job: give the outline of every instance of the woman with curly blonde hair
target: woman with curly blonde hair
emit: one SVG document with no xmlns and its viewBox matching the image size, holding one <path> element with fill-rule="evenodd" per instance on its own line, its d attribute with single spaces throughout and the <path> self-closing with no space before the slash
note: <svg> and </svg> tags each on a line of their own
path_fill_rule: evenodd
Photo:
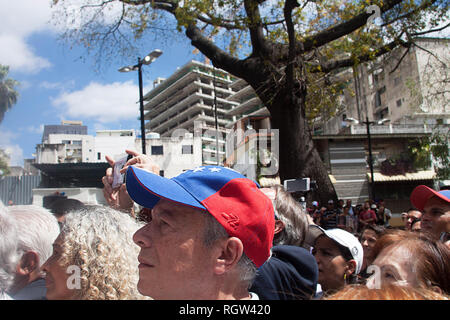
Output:
<svg viewBox="0 0 450 320">
<path fill-rule="evenodd" d="M 132 239 L 133 235 L 141 226 L 128 215 L 108 207 L 92 206 L 92 207 L 69 213 L 60 234 L 54 243 L 52 256 L 43 264 L 42 269 L 46 274 L 47 300 L 64 300 L 69 299 L 90 300 L 146 299 L 137 292 L 138 272 L 138 259 L 139 247 L 135 245 Z"/>
</svg>

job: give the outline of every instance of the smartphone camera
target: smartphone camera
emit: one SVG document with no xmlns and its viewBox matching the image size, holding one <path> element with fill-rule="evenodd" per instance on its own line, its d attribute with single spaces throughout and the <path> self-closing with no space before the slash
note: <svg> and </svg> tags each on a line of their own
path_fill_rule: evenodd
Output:
<svg viewBox="0 0 450 320">
<path fill-rule="evenodd" d="M 129 153 L 128 155 L 123 157 L 118 160 L 116 160 L 114 165 L 113 172 L 113 180 L 112 187 L 113 189 L 119 187 L 125 182 L 125 178 L 126 178 L 125 174 L 120 173 L 120 171 L 124 166 L 127 162 L 129 160 L 133 157 Z"/>
</svg>

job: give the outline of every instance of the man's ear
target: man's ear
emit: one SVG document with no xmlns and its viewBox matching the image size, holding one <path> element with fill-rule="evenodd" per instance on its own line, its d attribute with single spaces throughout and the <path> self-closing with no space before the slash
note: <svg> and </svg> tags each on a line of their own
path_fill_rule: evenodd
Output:
<svg viewBox="0 0 450 320">
<path fill-rule="evenodd" d="M 439 294 L 444 294 L 441 288 L 435 285 L 433 285 L 432 287 L 431 285 L 431 290 Z"/>
<path fill-rule="evenodd" d="M 218 275 L 223 275 L 231 269 L 238 263 L 242 256 L 243 252 L 243 245 L 242 241 L 238 238 L 234 237 L 230 237 L 223 241 L 220 245 L 221 252 L 219 257 L 215 260 L 214 273 Z"/>
<path fill-rule="evenodd" d="M 32 273 L 35 270 L 39 268 L 39 257 L 37 253 L 33 251 L 26 251 L 22 256 L 16 269 L 16 272 L 21 275 L 28 275 Z"/>
<path fill-rule="evenodd" d="M 348 276 L 355 273 L 356 269 L 356 261 L 352 259 L 352 260 L 347 261 L 346 269 L 345 270 L 345 274 Z"/>
<path fill-rule="evenodd" d="M 283 222 L 280 220 L 275 220 L 275 227 L 274 234 L 276 234 L 284 230 L 285 226 L 284 222 Z"/>
</svg>

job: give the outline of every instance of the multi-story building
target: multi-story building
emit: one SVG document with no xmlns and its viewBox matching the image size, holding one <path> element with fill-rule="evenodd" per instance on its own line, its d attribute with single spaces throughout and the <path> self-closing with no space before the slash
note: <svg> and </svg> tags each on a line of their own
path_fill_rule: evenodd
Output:
<svg viewBox="0 0 450 320">
<path fill-rule="evenodd" d="M 87 126 L 83 126 L 81 121 L 62 121 L 61 125 L 45 125 L 42 139 L 42 143 L 36 146 L 36 163 L 69 163 L 94 162 L 94 137 L 87 134 Z"/>
<path fill-rule="evenodd" d="M 226 72 L 211 65 L 195 61 L 190 62 L 179 68 L 168 78 L 162 81 L 160 78 L 159 84 L 143 97 L 146 101 L 145 108 L 146 131 L 159 133 L 161 137 L 182 136 L 186 133 L 192 133 L 201 137 L 202 145 L 202 164 L 213 164 L 222 163 L 225 156 L 225 137 L 229 130 L 226 126 L 231 126 L 236 119 L 234 115 L 229 115 L 229 112 L 238 106 L 238 102 L 228 100 L 234 92 L 231 86 L 236 79 Z M 217 109 L 217 118 L 214 110 Z"/>
<path fill-rule="evenodd" d="M 416 40 L 417 45 L 407 49 L 400 47 L 392 51 L 388 56 L 384 56 L 373 62 L 362 64 L 358 66 L 351 85 L 354 89 L 354 95 L 347 92 L 345 93 L 346 107 L 345 113 L 347 117 L 356 119 L 361 122 L 365 120 L 366 116 L 371 120 L 389 119 L 393 123 L 401 123 L 409 120 L 404 118 L 418 116 L 425 114 L 433 114 L 444 122 L 449 123 L 450 115 L 450 73 L 448 67 L 450 60 L 450 39 L 421 38 Z"/>
<path fill-rule="evenodd" d="M 44 131 L 43 143 L 37 145 L 36 162 L 32 165 L 41 171 L 39 188 L 33 188 L 33 203 L 41 205 L 46 196 L 63 192 L 69 197 L 74 198 L 89 204 L 105 203 L 101 188 L 103 187 L 101 179 L 109 165 L 105 159 L 106 154 L 115 160 L 126 156 L 125 150 L 132 150 L 140 152 L 141 146 L 141 139 L 136 137 L 134 130 L 98 130 L 95 136 L 87 135 L 87 129 L 81 129 L 81 122 L 71 123 L 67 129 L 68 123 L 60 126 L 49 126 L 52 130 L 48 129 Z M 160 175 L 170 178 L 202 164 L 202 141 L 200 136 L 195 136 L 191 133 L 184 133 L 178 132 L 177 136 L 160 138 L 159 134 L 152 133 L 147 135 L 146 144 L 152 159 L 160 168 Z"/>
</svg>

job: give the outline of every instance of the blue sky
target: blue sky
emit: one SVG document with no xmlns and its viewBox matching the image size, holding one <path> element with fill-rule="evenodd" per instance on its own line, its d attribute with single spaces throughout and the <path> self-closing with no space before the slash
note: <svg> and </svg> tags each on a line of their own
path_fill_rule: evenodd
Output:
<svg viewBox="0 0 450 320">
<path fill-rule="evenodd" d="M 61 120 L 81 120 L 88 128 L 89 134 L 95 135 L 96 129 L 136 129 L 139 134 L 138 72 L 122 73 L 116 71 L 122 66 L 136 63 L 138 59 L 126 63 L 114 62 L 102 65 L 100 73 L 95 71 L 94 57 L 88 55 L 85 49 L 81 47 L 70 48 L 57 40 L 58 30 L 49 22 L 51 15 L 50 0 L 0 0 L 0 64 L 11 66 L 9 76 L 22 84 L 18 88 L 20 96 L 18 102 L 6 115 L 0 126 L 0 148 L 5 149 L 11 157 L 11 165 L 23 165 L 23 158 L 32 158 L 36 144 L 41 142 L 43 128 L 44 124 L 60 124 Z M 163 50 L 163 55 L 150 65 L 143 67 L 144 93 L 151 88 L 153 80 L 158 77 L 168 77 L 178 68 L 192 59 L 202 60 L 201 56 L 192 54 L 193 48 L 184 36 L 171 43 L 148 43 L 146 51 L 141 53 L 141 58 L 156 48 Z M 84 57 L 83 61 L 78 57 Z"/>
</svg>

